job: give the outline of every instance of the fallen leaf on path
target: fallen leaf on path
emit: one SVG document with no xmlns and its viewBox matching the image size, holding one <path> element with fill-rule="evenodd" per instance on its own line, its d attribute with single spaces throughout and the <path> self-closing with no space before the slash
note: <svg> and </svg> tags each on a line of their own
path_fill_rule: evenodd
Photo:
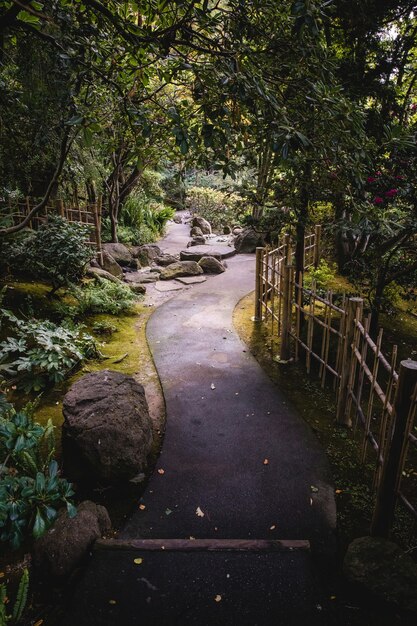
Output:
<svg viewBox="0 0 417 626">
<path fill-rule="evenodd" d="M 310 498 L 310 506 L 314 505 L 313 504 L 313 500 L 314 499 Z"/>
<path fill-rule="evenodd" d="M 172 512 L 172 510 L 168 508 L 167 508 L 165 512 L 165 513 L 168 517 Z"/>
<path fill-rule="evenodd" d="M 311 488 L 310 486 L 312 492 L 315 493 L 316 493 L 320 490 L 318 488 L 313 485 L 311 485 Z"/>
<path fill-rule="evenodd" d="M 143 560 L 142 558 L 135 558 L 134 561 L 135 564 L 138 565 L 142 564 Z"/>
<path fill-rule="evenodd" d="M 43 623 L 44 625 L 44 621 L 45 620 L 41 619 L 39 620 L 36 622 L 35 622 L 34 626 L 42 626 Z"/>
<path fill-rule="evenodd" d="M 192 540 L 190 541 L 195 540 L 195 537 L 191 536 L 189 536 L 189 540 Z"/>
<path fill-rule="evenodd" d="M 343 490 L 339 489 L 336 489 L 335 492 L 336 494 L 340 494 L 343 493 Z"/>
<path fill-rule="evenodd" d="M 165 474 L 165 470 L 161 468 L 160 468 L 157 470 L 160 475 L 161 475 Z"/>
<path fill-rule="evenodd" d="M 276 529 L 276 525 L 272 525 L 270 528 L 271 531 Z"/>
<path fill-rule="evenodd" d="M 215 599 L 215 602 L 220 602 L 222 600 L 222 596 L 218 594 L 219 595 L 216 595 L 214 599 Z"/>
<path fill-rule="evenodd" d="M 264 459 L 263 463 L 264 465 L 268 465 L 269 464 L 269 460 L 267 458 L 265 459 Z"/>
<path fill-rule="evenodd" d="M 211 386 L 212 391 L 213 390 L 216 388 L 214 384 L 215 383 L 211 383 L 210 388 Z"/>
<path fill-rule="evenodd" d="M 116 600 L 109 600 L 109 604 L 114 605 L 116 604 Z"/>
<path fill-rule="evenodd" d="M 197 507 L 196 511 L 196 515 L 200 517 L 204 517 L 205 515 L 203 511 L 202 511 L 200 507 Z"/>
<path fill-rule="evenodd" d="M 140 510 L 145 510 L 146 508 L 147 507 L 143 504 L 140 504 L 139 507 Z"/>
</svg>

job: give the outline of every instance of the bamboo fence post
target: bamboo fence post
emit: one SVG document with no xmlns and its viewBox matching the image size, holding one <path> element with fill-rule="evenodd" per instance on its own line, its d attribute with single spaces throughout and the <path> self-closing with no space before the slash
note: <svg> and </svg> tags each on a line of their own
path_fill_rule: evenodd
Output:
<svg viewBox="0 0 417 626">
<path fill-rule="evenodd" d="M 346 413 L 350 376 L 350 366 L 351 358 L 349 358 L 351 346 L 355 332 L 355 321 L 358 309 L 362 318 L 363 303 L 363 299 L 355 297 L 348 300 L 346 314 L 345 318 L 343 346 L 341 353 L 341 363 L 342 367 L 338 392 L 337 408 L 336 413 L 336 421 L 340 424 L 350 426 L 350 419 Z"/>
<path fill-rule="evenodd" d="M 58 209 L 60 215 L 63 219 L 65 216 L 65 214 L 64 203 L 62 199 L 58 199 L 57 201 Z"/>
<path fill-rule="evenodd" d="M 320 260 L 320 256 L 322 226 L 320 225 L 316 225 L 315 228 L 314 249 L 314 260 L 313 258 L 314 267 L 317 268 L 319 264 Z"/>
<path fill-rule="evenodd" d="M 255 281 L 255 308 L 254 321 L 262 321 L 262 313 L 261 306 L 262 290 L 261 286 L 262 284 L 261 278 L 262 264 L 262 257 L 264 248 L 260 247 L 256 247 L 256 261 L 255 274 L 256 272 Z"/>
<path fill-rule="evenodd" d="M 393 523 L 398 486 L 403 468 L 403 451 L 408 439 L 407 425 L 410 428 L 409 417 L 412 406 L 413 393 L 417 384 L 417 361 L 405 360 L 400 363 L 399 376 L 394 406 L 394 418 L 390 441 L 383 467 L 382 474 L 378 490 L 371 528 L 371 534 L 375 536 L 388 537 Z"/>
<path fill-rule="evenodd" d="M 94 203 L 93 208 L 93 213 L 95 229 L 95 235 L 98 254 L 99 260 L 101 265 L 103 265 L 103 257 L 101 237 L 101 208 L 102 198 L 100 195 L 96 203 Z"/>
<path fill-rule="evenodd" d="M 283 268 L 283 273 L 282 290 L 283 294 L 282 317 L 281 337 L 280 356 L 280 361 L 288 361 L 290 357 L 290 336 L 292 303 L 291 292 L 293 267 L 284 263 Z"/>
</svg>

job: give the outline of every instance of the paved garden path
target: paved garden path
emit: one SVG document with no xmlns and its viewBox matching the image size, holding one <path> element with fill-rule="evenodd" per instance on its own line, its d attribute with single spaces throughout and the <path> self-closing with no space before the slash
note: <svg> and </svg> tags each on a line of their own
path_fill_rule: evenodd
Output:
<svg viewBox="0 0 417 626">
<path fill-rule="evenodd" d="M 138 509 L 119 535 L 116 546 L 103 542 L 95 554 L 77 594 L 71 623 L 117 625 L 218 625 L 321 624 L 320 597 L 312 554 L 331 542 L 335 524 L 335 508 L 330 470 L 320 445 L 304 421 L 297 416 L 236 334 L 232 320 L 233 310 L 241 298 L 254 288 L 254 258 L 246 254 L 229 258 L 227 271 L 180 293 L 157 309 L 148 323 L 147 336 L 163 388 L 167 411 L 167 424 L 161 455 L 143 498 L 144 510 Z M 182 226 L 172 228 L 166 249 L 176 237 L 182 237 Z M 237 547 L 235 540 L 246 540 Z"/>
</svg>

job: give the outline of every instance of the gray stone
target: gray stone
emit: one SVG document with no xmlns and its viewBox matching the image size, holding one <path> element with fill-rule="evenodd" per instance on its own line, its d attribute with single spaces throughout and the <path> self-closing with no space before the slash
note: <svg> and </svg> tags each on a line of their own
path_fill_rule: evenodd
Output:
<svg viewBox="0 0 417 626">
<path fill-rule="evenodd" d="M 164 253 L 154 259 L 154 261 L 157 265 L 165 267 L 169 265 L 178 261 L 179 259 L 176 257 L 170 254 L 166 253 Z"/>
<path fill-rule="evenodd" d="M 196 226 L 193 226 L 190 231 L 190 236 L 193 237 L 203 237 L 204 234 L 200 227 Z"/>
<path fill-rule="evenodd" d="M 205 274 L 219 274 L 224 272 L 225 268 L 221 262 L 214 257 L 202 257 L 198 263 L 203 270 Z"/>
<path fill-rule="evenodd" d="M 99 267 L 88 267 L 86 272 L 87 276 L 94 278 L 99 278 L 108 280 L 115 283 L 120 283 L 121 281 L 120 279 L 103 269 Z"/>
<path fill-rule="evenodd" d="M 187 248 L 196 246 L 205 245 L 206 241 L 204 237 L 205 236 L 194 236 L 192 240 L 187 243 Z"/>
<path fill-rule="evenodd" d="M 264 245 L 264 238 L 263 234 L 257 232 L 251 228 L 246 228 L 240 233 L 235 237 L 234 246 L 237 253 L 252 253 L 256 251 L 256 247 Z"/>
<path fill-rule="evenodd" d="M 362 537 L 355 540 L 350 544 L 344 559 L 343 570 L 346 577 L 350 582 L 357 584 L 382 599 L 396 604 L 402 608 L 410 611 L 417 612 L 417 565 L 410 556 L 394 543 L 385 539 L 370 537 Z"/>
<path fill-rule="evenodd" d="M 132 292 L 137 293 L 135 294 L 143 295 L 146 293 L 146 289 L 145 284 L 139 283 L 130 283 L 129 286 Z"/>
<path fill-rule="evenodd" d="M 152 442 L 151 421 L 143 387 L 130 376 L 108 370 L 103 370 L 85 375 L 74 384 L 64 398 L 63 405 L 64 423 L 62 429 L 65 473 L 73 480 L 85 479 L 96 482 L 115 483 L 132 478 L 145 467 Z"/>
<path fill-rule="evenodd" d="M 182 224 L 182 219 L 180 215 L 175 215 L 173 218 L 173 222 L 177 224 Z"/>
<path fill-rule="evenodd" d="M 103 251 L 107 252 L 119 265 L 124 266 L 129 266 L 132 261 L 132 255 L 129 249 L 124 244 L 118 243 L 104 243 L 103 246 Z"/>
<path fill-rule="evenodd" d="M 139 284 L 156 282 L 159 278 L 159 274 L 155 272 L 150 272 L 152 271 L 146 272 L 137 271 L 135 272 L 130 272 L 125 274 L 124 280 L 129 284 L 133 283 L 134 284 Z"/>
<path fill-rule="evenodd" d="M 190 277 L 177 277 L 176 281 L 186 285 L 202 283 L 206 281 L 206 277 L 204 276 L 194 276 Z"/>
<path fill-rule="evenodd" d="M 133 257 L 138 259 L 142 266 L 149 266 L 157 257 L 161 256 L 162 252 L 159 246 L 155 244 L 147 244 L 137 247 L 133 247 L 132 250 Z"/>
<path fill-rule="evenodd" d="M 209 256 L 216 258 L 220 260 L 233 256 L 237 253 L 234 248 L 228 246 L 218 245 L 204 245 L 181 251 L 180 256 L 181 260 L 192 260 L 199 261 L 201 258 Z"/>
<path fill-rule="evenodd" d="M 123 273 L 122 268 L 116 261 L 109 252 L 104 249 L 102 253 L 103 263 L 102 268 L 114 276 L 118 278 L 123 278 Z"/>
<path fill-rule="evenodd" d="M 201 230 L 203 235 L 209 235 L 212 233 L 212 229 L 210 223 L 202 217 L 197 215 L 195 215 L 192 219 L 191 226 L 193 227 L 197 227 Z"/>
<path fill-rule="evenodd" d="M 110 533 L 111 523 L 107 510 L 103 507 L 90 501 L 83 501 L 77 508 L 76 517 L 70 518 L 65 508 L 61 510 L 51 528 L 39 539 L 35 543 L 33 549 L 33 562 L 36 568 L 44 575 L 60 578 L 68 576 L 82 561 L 96 539 Z"/>
<path fill-rule="evenodd" d="M 164 269 L 160 275 L 161 280 L 168 280 L 173 279 L 184 276 L 193 276 L 203 274 L 202 268 L 194 261 L 180 261 L 170 265 Z"/>
<path fill-rule="evenodd" d="M 240 234 L 243 230 L 243 228 L 241 227 L 234 227 L 232 231 L 233 235 L 236 235 Z"/>
<path fill-rule="evenodd" d="M 171 281 L 166 281 L 168 282 L 159 282 L 159 283 L 155 285 L 155 289 L 160 292 L 166 292 L 182 290 L 184 288 L 183 286 Z"/>
</svg>

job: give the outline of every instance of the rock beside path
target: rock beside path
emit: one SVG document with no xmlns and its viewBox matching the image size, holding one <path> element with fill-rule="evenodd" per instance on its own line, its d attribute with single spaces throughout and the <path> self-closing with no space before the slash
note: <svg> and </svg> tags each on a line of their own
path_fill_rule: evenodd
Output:
<svg viewBox="0 0 417 626">
<path fill-rule="evenodd" d="M 393 602 L 402 608 L 410 611 L 417 612 L 417 565 L 409 555 L 404 553 L 399 546 L 392 542 L 381 538 L 369 537 L 362 537 L 353 541 L 348 548 L 344 561 L 343 568 L 344 573 L 349 581 L 358 585 L 385 601 Z"/>
<path fill-rule="evenodd" d="M 132 478 L 145 467 L 152 442 L 151 421 L 143 387 L 130 376 L 108 370 L 86 374 L 74 384 L 64 398 L 63 404 L 64 422 L 62 430 L 65 473 L 73 480 L 85 479 L 96 482 L 115 483 Z"/>
<path fill-rule="evenodd" d="M 228 258 L 235 255 L 236 251 L 235 249 L 225 245 L 201 245 L 185 250 L 181 251 L 180 256 L 181 260 L 189 260 L 198 261 L 204 257 L 213 257 L 219 259 L 219 260 Z"/>
<path fill-rule="evenodd" d="M 154 261 L 157 265 L 165 267 L 169 265 L 178 261 L 179 259 L 175 256 L 168 253 L 163 253 L 155 258 Z"/>
<path fill-rule="evenodd" d="M 237 235 L 234 242 L 234 246 L 237 253 L 253 253 L 256 251 L 256 247 L 263 246 L 264 244 L 264 239 L 262 233 L 257 232 L 251 228 L 246 228 Z"/>
<path fill-rule="evenodd" d="M 130 272 L 125 275 L 124 279 L 126 283 L 131 284 L 143 284 L 155 282 L 159 279 L 159 273 L 150 271 L 145 272 L 137 271 L 135 272 Z"/>
<path fill-rule="evenodd" d="M 123 278 L 123 272 L 122 268 L 119 264 L 110 253 L 103 249 L 102 256 L 103 260 L 103 264 L 102 268 L 114 276 L 118 278 Z"/>
<path fill-rule="evenodd" d="M 161 256 L 162 252 L 160 248 L 157 244 L 145 244 L 145 245 L 133 247 L 132 252 L 134 258 L 139 260 L 140 264 L 143 266 L 149 266 L 157 257 Z"/>
<path fill-rule="evenodd" d="M 77 508 L 77 514 L 71 519 L 65 509 L 61 510 L 52 526 L 40 539 L 35 542 L 33 552 L 33 563 L 44 575 L 60 578 L 68 576 L 82 561 L 84 557 L 91 547 L 95 540 L 109 533 L 111 529 L 111 522 L 106 508 L 89 501 L 84 501 Z"/>
<path fill-rule="evenodd" d="M 129 266 L 133 260 L 133 256 L 128 247 L 123 244 L 119 243 L 103 243 L 103 251 L 110 255 L 119 265 L 124 266 Z"/>
<path fill-rule="evenodd" d="M 92 278 L 100 278 L 108 280 L 115 283 L 120 283 L 121 280 L 109 272 L 99 267 L 91 266 L 87 268 L 86 275 Z"/>
<path fill-rule="evenodd" d="M 205 274 L 219 274 L 224 272 L 226 268 L 219 260 L 214 257 L 209 256 L 201 258 L 198 264 L 203 270 Z"/>
<path fill-rule="evenodd" d="M 163 269 L 160 275 L 160 280 L 169 280 L 185 276 L 196 276 L 203 273 L 203 269 L 199 266 L 197 262 L 193 261 L 180 261 L 175 263 L 174 263 Z"/>
<path fill-rule="evenodd" d="M 199 228 L 201 232 L 202 235 L 208 235 L 212 234 L 212 229 L 210 223 L 202 217 L 197 215 L 192 218 L 191 227 L 194 228 Z"/>
<path fill-rule="evenodd" d="M 203 232 L 199 226 L 193 226 L 190 231 L 190 236 L 193 237 L 203 237 L 204 233 Z"/>
</svg>

